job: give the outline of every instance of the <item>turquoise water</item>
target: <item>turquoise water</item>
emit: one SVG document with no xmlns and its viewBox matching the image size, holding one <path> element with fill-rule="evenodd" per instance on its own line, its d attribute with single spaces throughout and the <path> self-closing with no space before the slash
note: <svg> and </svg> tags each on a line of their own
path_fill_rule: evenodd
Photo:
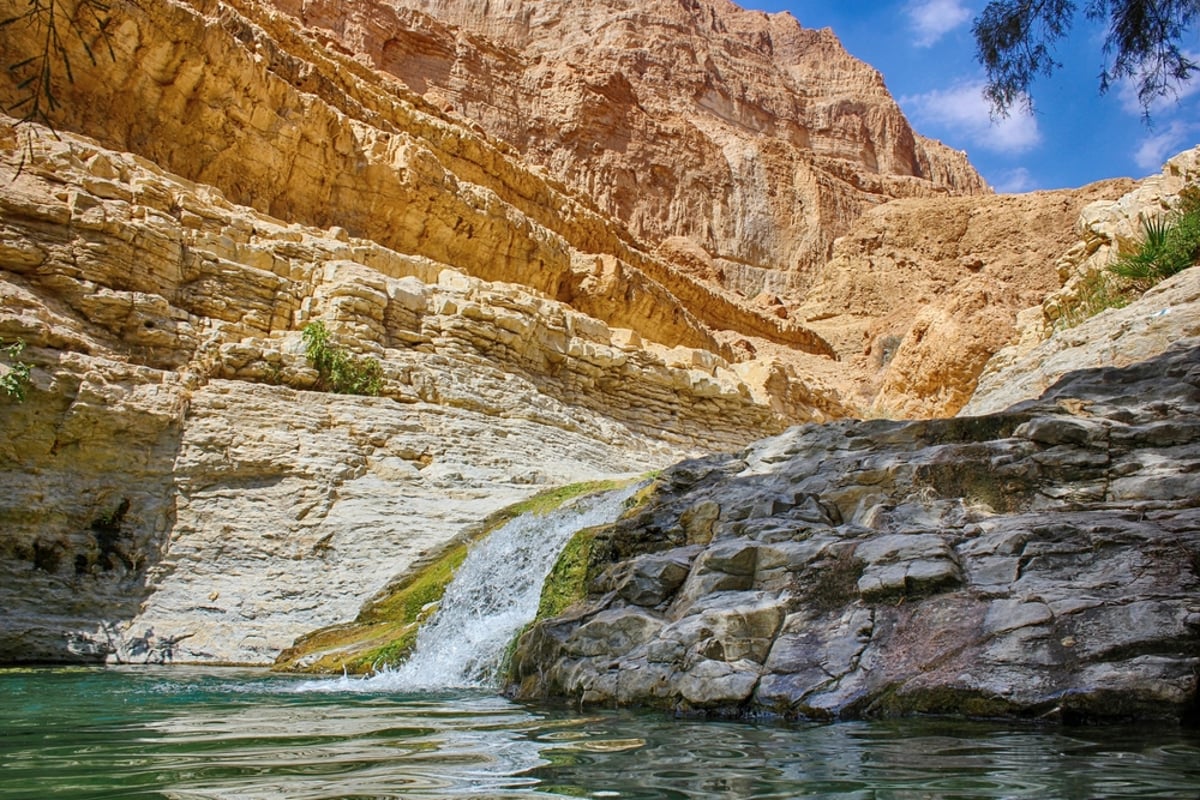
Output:
<svg viewBox="0 0 1200 800">
<path fill-rule="evenodd" d="M 659 714 L 623 712 L 580 713 L 520 705 L 486 693 L 408 695 L 350 691 L 356 684 L 323 684 L 324 691 L 296 691 L 313 683 L 258 671 L 174 668 L 0 670 L 0 800 L 119 798 L 225 799 L 590 797 L 595 798 L 860 798 L 873 800 L 941 798 L 1172 798 L 1200 798 L 1200 734 L 1167 727 L 1144 729 L 1061 729 L 928 720 L 822 725 L 755 724 L 678 720 Z"/>
</svg>

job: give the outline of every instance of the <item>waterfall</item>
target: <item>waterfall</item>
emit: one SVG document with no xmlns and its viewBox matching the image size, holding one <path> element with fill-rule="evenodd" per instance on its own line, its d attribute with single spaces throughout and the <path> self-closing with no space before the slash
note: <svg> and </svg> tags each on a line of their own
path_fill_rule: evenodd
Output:
<svg viewBox="0 0 1200 800">
<path fill-rule="evenodd" d="M 450 583 L 435 614 L 420 630 L 411 657 L 399 666 L 364 679 L 342 679 L 325 688 L 344 690 L 426 690 L 468 687 L 493 688 L 507 646 L 520 629 L 535 618 L 543 585 L 566 543 L 577 531 L 615 521 L 640 485 L 636 484 L 613 491 L 580 497 L 544 515 L 525 514 L 512 519 L 472 547 Z"/>
</svg>

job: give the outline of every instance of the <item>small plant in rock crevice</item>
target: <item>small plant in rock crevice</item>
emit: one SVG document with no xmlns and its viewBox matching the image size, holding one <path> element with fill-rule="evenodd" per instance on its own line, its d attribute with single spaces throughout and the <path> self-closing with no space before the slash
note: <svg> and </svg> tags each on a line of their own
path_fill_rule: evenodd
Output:
<svg viewBox="0 0 1200 800">
<path fill-rule="evenodd" d="M 26 395 L 26 390 L 30 383 L 31 365 L 19 359 L 25 347 L 24 340 L 19 339 L 7 344 L 0 340 L 0 353 L 6 354 L 9 364 L 0 366 L 4 370 L 0 377 L 0 390 L 8 396 L 18 402 L 22 402 Z"/>
<path fill-rule="evenodd" d="M 375 396 L 381 395 L 383 387 L 383 371 L 380 362 L 376 358 L 354 356 L 341 347 L 332 342 L 330 334 L 323 322 L 317 321 L 304 326 L 302 333 L 307 361 L 318 373 L 318 389 L 344 394 Z"/>
<path fill-rule="evenodd" d="M 1059 308 L 1059 315 L 1054 321 L 1053 329 L 1057 331 L 1072 328 L 1107 309 L 1125 307 L 1131 300 L 1130 293 L 1118 285 L 1112 274 L 1107 271 L 1098 271 L 1087 274 L 1078 284 L 1076 297 L 1073 301 Z"/>
<path fill-rule="evenodd" d="M 1168 215 L 1143 219 L 1143 239 L 1132 252 L 1122 254 L 1110 268 L 1111 272 L 1127 281 L 1134 291 L 1141 292 L 1195 264 L 1200 256 L 1200 187 L 1190 187 L 1181 193 L 1179 206 Z"/>
</svg>

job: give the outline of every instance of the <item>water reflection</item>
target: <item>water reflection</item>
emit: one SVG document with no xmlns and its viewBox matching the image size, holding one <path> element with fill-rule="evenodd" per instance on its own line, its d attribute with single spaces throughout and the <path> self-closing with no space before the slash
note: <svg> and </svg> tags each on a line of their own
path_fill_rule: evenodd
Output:
<svg viewBox="0 0 1200 800">
<path fill-rule="evenodd" d="M 979 798 L 1194 798 L 1200 796 L 1200 737 L 1176 730 L 1022 728 L 925 720 L 793 726 L 676 720 L 659 715 L 618 712 L 583 714 L 525 707 L 485 694 L 404 695 L 294 692 L 292 681 L 260 674 L 172 670 L 158 672 L 74 671 L 0 672 L 0 800 L 52 797 L 88 798 L 276 799 L 584 797 L 591 798 L 870 798 L 876 800 Z"/>
</svg>

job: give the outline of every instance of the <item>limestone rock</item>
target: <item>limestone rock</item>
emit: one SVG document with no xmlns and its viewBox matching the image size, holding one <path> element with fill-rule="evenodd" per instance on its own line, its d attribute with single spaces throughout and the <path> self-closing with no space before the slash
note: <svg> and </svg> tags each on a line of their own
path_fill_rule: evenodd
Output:
<svg viewBox="0 0 1200 800">
<path fill-rule="evenodd" d="M 813 332 L 737 304 L 660 260 L 584 196 L 526 166 L 515 150 L 454 119 L 383 72 L 371 70 L 326 38 L 300 30 L 294 18 L 256 0 L 230 5 L 194 0 L 172 0 L 149 4 L 113 4 L 108 15 L 112 57 L 92 62 L 76 37 L 66 37 L 72 63 L 90 65 L 56 90 L 55 126 L 94 138 L 106 148 L 134 153 L 183 178 L 214 189 L 226 199 L 280 219 L 324 229 L 337 228 L 397 252 L 423 257 L 485 280 L 516 283 L 569 303 L 583 312 L 667 346 L 713 347 L 712 327 L 742 329 L 818 353 L 828 349 Z M 18 24 L 5 28 L 5 52 L 14 63 L 41 55 L 36 27 Z M 20 70 L 0 74 L 0 99 L 8 108 L 25 98 Z M 5 135 L 5 148 L 16 148 L 12 132 Z M 95 184 L 107 186 L 110 178 L 97 175 Z M 78 206 L 78 215 L 101 213 Z M 181 207 L 179 215 L 196 220 Z"/>
<path fill-rule="evenodd" d="M 898 200 L 868 211 L 834 244 L 833 255 L 794 314 L 830 342 L 845 366 L 862 370 L 859 399 L 868 412 L 897 419 L 952 415 L 967 401 L 986 362 L 1017 335 L 1017 313 L 1062 286 L 1056 263 L 1078 240 L 1073 227 L 1081 211 L 1100 198 L 1116 198 L 1131 188 L 1132 182 L 1114 179 L 1077 190 L 986 197 Z"/>
<path fill-rule="evenodd" d="M 316 0 L 272 0 L 275 6 L 296 16 L 313 34 L 361 56 L 433 103 L 480 127 L 562 182 L 590 196 L 599 209 L 622 221 L 642 242 L 669 245 L 663 252 L 702 254 L 679 262 L 713 284 L 748 295 L 803 289 L 812 271 L 825 261 L 830 244 L 865 209 L 887 198 L 988 191 L 963 154 L 914 134 L 877 71 L 848 55 L 830 30 L 806 30 L 792 15 L 746 11 L 725 0 L 591 1 L 584 3 L 491 2 L 483 14 L 471 0 L 411 0 L 347 4 Z"/>
<path fill-rule="evenodd" d="M 765 387 L 711 350 L 648 342 L 532 289 L 481 280 L 419 254 L 401 253 L 345 232 L 287 223 L 228 201 L 217 191 L 64 132 L 57 138 L 27 127 L 26 150 L 8 149 L 1 158 L 0 339 L 24 339 L 34 381 L 24 404 L 1 398 L 0 522 L 8 533 L 0 559 L 0 660 L 270 662 L 300 634 L 353 618 L 364 601 L 429 550 L 438 548 L 493 511 L 550 485 L 651 469 L 698 449 L 737 447 L 800 416 L 831 414 L 780 375 Z M 304 357 L 299 328 L 313 320 L 325 321 L 340 344 L 383 365 L 383 398 L 352 398 L 307 391 L 317 378 Z M 18 141 L 7 121 L 7 143 Z"/>
<path fill-rule="evenodd" d="M 1193 148 L 1169 160 L 1160 175 L 1151 177 L 1115 201 L 1090 203 L 1080 214 L 1077 243 L 1056 263 L 1064 286 L 1019 314 L 1019 328 L 1015 341 L 988 361 L 975 393 L 961 414 L 987 413 L 1035 396 L 1070 370 L 1103 365 L 1123 366 L 1151 357 L 1181 339 L 1200 334 L 1200 273 L 1192 267 L 1153 288 L 1124 308 L 1110 308 L 1084 320 L 1072 319 L 1072 309 L 1078 307 L 1088 281 L 1104 275 L 1119 251 L 1140 240 L 1142 220 L 1158 217 L 1174 206 L 1183 187 L 1200 185 L 1200 148 Z"/>
<path fill-rule="evenodd" d="M 1150 358 L 1182 340 L 1200 335 L 1200 269 L 1193 267 L 1155 286 L 1130 305 L 1105 311 L 1074 327 L 1062 330 L 1030 348 L 1020 343 L 999 352 L 988 364 L 971 399 L 959 412 L 963 416 L 993 413 L 1038 395 L 1069 372 L 1105 365 L 1123 366 Z M 1044 309 L 1037 307 L 1033 311 L 1040 317 Z"/>
<path fill-rule="evenodd" d="M 767 714 L 820 719 L 935 713 L 1069 720 L 1194 719 L 1200 698 L 1200 338 L 1190 338 L 1157 357 L 1130 366 L 1073 371 L 1040 398 L 991 416 L 912 422 L 847 422 L 802 426 L 731 456 L 684 462 L 664 472 L 642 510 L 597 533 L 592 541 L 589 595 L 565 616 L 539 621 L 519 643 L 514 661 L 513 689 L 522 697 L 563 697 L 582 704 L 644 705 L 719 715 Z M 671 561 L 690 564 L 689 576 L 655 605 L 610 588 L 623 574 Z M 605 637 L 591 638 L 587 649 L 572 645 L 597 621 L 628 618 L 654 637 L 621 637 L 619 652 L 607 650 Z M 711 544 L 689 544 L 682 515 L 706 503 L 718 507 Z"/>
</svg>

